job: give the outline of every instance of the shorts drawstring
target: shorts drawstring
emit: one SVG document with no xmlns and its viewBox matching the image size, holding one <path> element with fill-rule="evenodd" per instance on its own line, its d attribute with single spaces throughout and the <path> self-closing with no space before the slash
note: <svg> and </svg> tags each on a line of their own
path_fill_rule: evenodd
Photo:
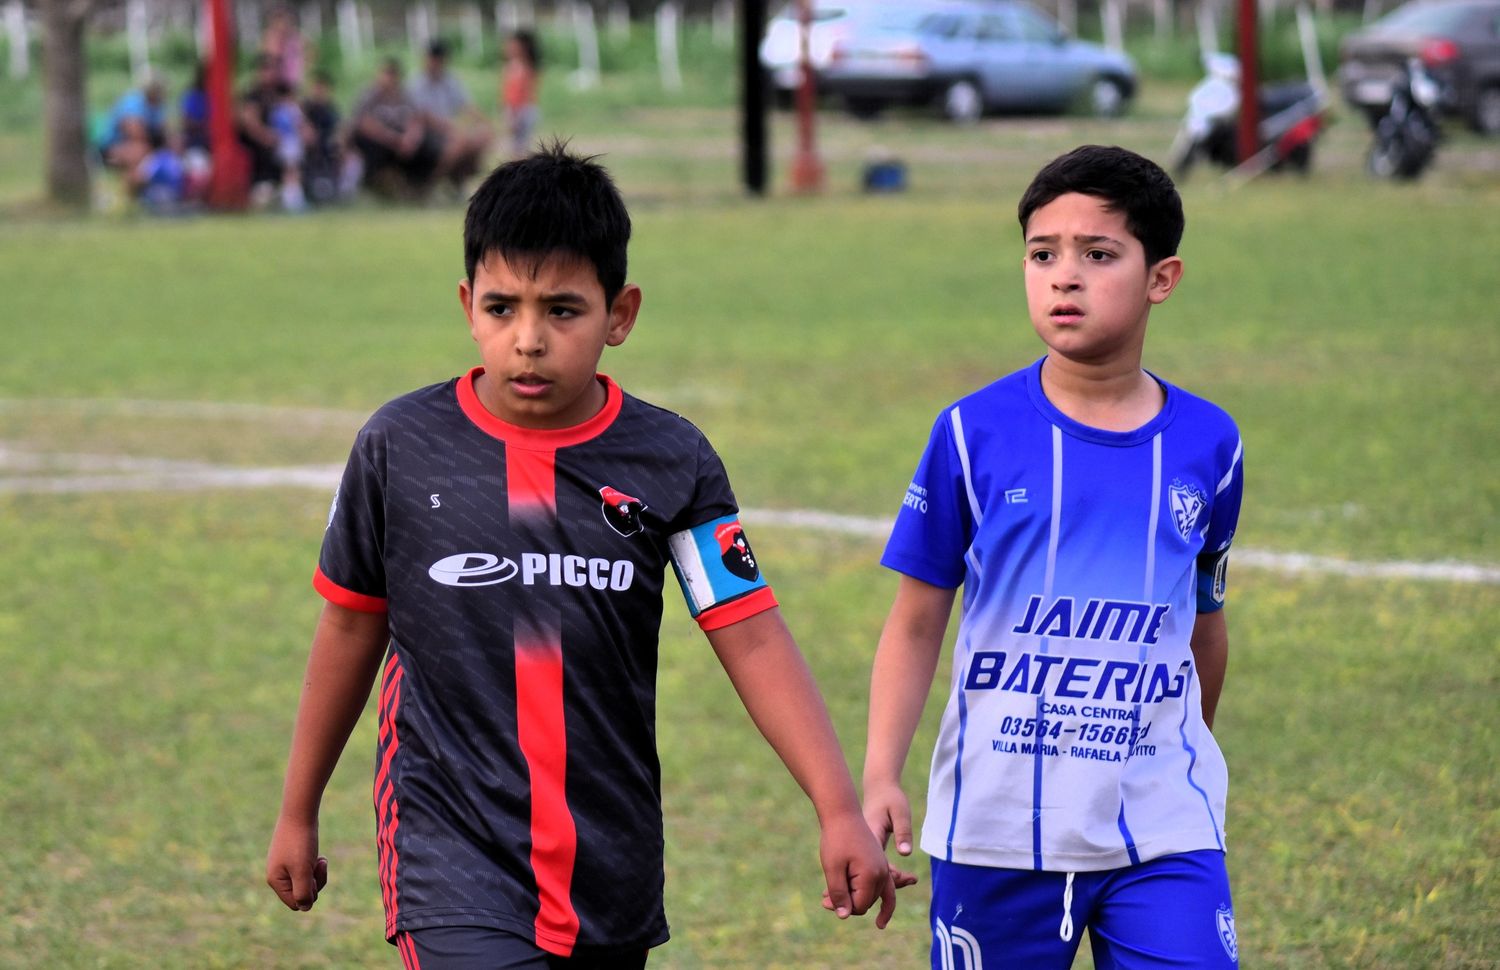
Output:
<svg viewBox="0 0 1500 970">
<path fill-rule="evenodd" d="M 1073 934 L 1073 919 L 1071 913 L 1071 909 L 1073 897 L 1073 885 L 1075 873 L 1069 871 L 1066 875 L 1066 880 L 1063 897 L 1063 917 L 1059 932 L 1061 940 L 1066 942 L 1071 941 Z"/>
</svg>

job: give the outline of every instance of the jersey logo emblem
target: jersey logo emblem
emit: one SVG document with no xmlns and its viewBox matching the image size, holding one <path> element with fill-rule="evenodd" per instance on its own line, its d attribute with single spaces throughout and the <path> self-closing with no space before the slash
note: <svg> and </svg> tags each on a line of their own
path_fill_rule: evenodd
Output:
<svg viewBox="0 0 1500 970">
<path fill-rule="evenodd" d="M 1238 954 L 1237 935 L 1234 915 L 1231 909 L 1226 906 L 1218 909 L 1215 915 L 1218 935 L 1228 956 L 1233 961 L 1238 962 Z"/>
<path fill-rule="evenodd" d="M 1174 480 L 1168 491 L 1169 506 L 1177 529 L 1184 541 L 1190 541 L 1192 532 L 1201 513 L 1207 504 L 1207 498 L 1203 491 L 1194 484 L 1184 484 L 1179 480 Z"/>
<path fill-rule="evenodd" d="M 609 486 L 604 486 L 599 490 L 602 500 L 601 506 L 605 521 L 620 535 L 628 538 L 643 531 L 644 527 L 641 514 L 649 507 L 641 501 Z"/>
<path fill-rule="evenodd" d="M 755 581 L 759 575 L 758 566 L 741 526 L 736 519 L 720 525 L 715 532 L 724 565 L 730 573 L 746 581 Z"/>
<path fill-rule="evenodd" d="M 1013 488 L 1005 490 L 1004 497 L 1006 504 L 1026 504 L 1028 500 L 1027 488 Z"/>
</svg>

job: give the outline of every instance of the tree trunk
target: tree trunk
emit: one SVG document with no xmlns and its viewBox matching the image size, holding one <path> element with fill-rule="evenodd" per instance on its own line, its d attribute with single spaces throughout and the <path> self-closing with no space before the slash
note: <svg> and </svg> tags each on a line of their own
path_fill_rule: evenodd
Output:
<svg viewBox="0 0 1500 970">
<path fill-rule="evenodd" d="M 91 200 L 90 176 L 87 155 L 86 65 L 84 47 L 84 31 L 89 5 L 78 0 L 44 0 L 41 9 L 44 37 L 44 103 L 46 134 L 46 196 L 51 202 L 73 208 L 87 208 Z"/>
</svg>

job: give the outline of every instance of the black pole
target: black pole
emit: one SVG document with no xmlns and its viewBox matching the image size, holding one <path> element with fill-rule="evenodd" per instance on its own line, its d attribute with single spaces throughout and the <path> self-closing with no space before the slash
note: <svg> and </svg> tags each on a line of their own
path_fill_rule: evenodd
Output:
<svg viewBox="0 0 1500 970">
<path fill-rule="evenodd" d="M 766 0 L 741 0 L 741 63 L 743 154 L 743 176 L 746 189 L 755 196 L 764 195 L 766 190 L 768 149 L 766 99 L 766 85 L 759 59 L 759 48 L 766 19 Z"/>
</svg>

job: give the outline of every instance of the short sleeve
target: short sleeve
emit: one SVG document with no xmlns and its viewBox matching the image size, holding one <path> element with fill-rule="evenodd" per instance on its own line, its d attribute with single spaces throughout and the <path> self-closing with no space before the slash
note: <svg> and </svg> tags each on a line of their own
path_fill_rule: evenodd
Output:
<svg viewBox="0 0 1500 970">
<path fill-rule="evenodd" d="M 1210 520 L 1204 535 L 1203 550 L 1197 558 L 1197 611 L 1201 613 L 1215 612 L 1223 608 L 1225 601 L 1229 552 L 1237 526 L 1243 490 L 1243 445 L 1237 434 L 1233 438 L 1232 451 L 1227 454 L 1226 469 L 1217 483 L 1211 506 Z"/>
<path fill-rule="evenodd" d="M 778 605 L 740 522 L 738 507 L 721 460 L 700 434 L 697 478 L 694 499 L 675 524 L 667 542 L 672 565 L 692 616 L 706 632 L 725 627 Z"/>
<path fill-rule="evenodd" d="M 333 501 L 313 583 L 315 588 L 328 601 L 360 612 L 384 612 L 387 608 L 387 592 L 383 553 L 384 541 L 384 449 L 379 437 L 366 428 L 355 442 Z"/>
<path fill-rule="evenodd" d="M 972 541 L 974 516 L 970 506 L 969 491 L 957 451 L 952 420 L 953 408 L 942 414 L 934 425 L 927 445 L 904 497 L 881 561 L 888 568 L 938 587 L 954 589 L 962 584 L 966 572 L 964 557 Z"/>
</svg>

